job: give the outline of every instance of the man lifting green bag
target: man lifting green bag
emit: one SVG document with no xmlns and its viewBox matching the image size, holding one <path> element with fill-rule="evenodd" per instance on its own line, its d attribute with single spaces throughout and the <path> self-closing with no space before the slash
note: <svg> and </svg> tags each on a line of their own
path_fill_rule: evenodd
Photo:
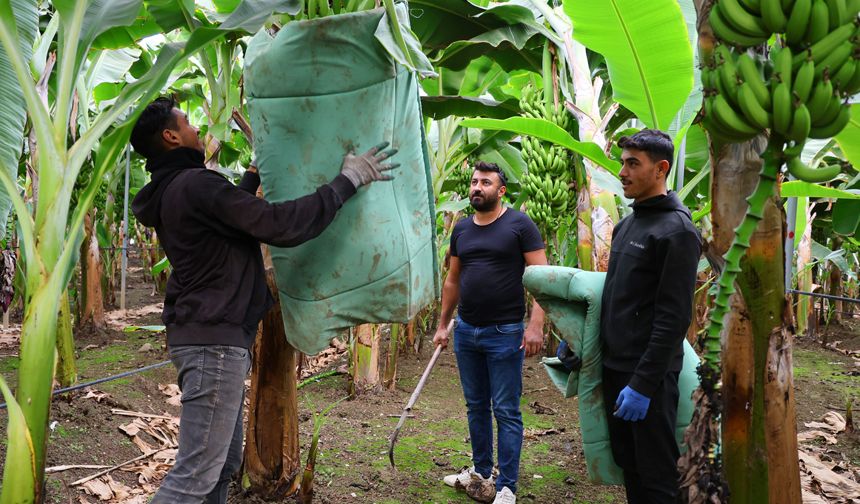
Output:
<svg viewBox="0 0 860 504">
<path fill-rule="evenodd" d="M 298 349 L 311 355 L 322 350 L 344 329 L 364 322 L 407 322 L 437 297 L 439 286 L 436 262 L 434 201 L 420 106 L 416 73 L 400 64 L 402 53 L 391 35 L 391 24 L 383 8 L 286 24 L 275 36 L 261 30 L 249 43 L 244 74 L 250 120 L 255 136 L 255 152 L 266 200 L 276 202 L 293 199 L 309 193 L 338 174 L 341 160 L 348 151 L 363 152 L 383 139 L 396 149 L 399 168 L 390 172 L 394 179 L 361 189 L 318 238 L 293 248 L 271 248 L 287 339 Z M 408 18 L 404 4 L 396 6 L 402 36 L 413 46 L 417 43 L 406 25 Z"/>
<path fill-rule="evenodd" d="M 592 481 L 605 484 L 620 484 L 624 482 L 621 470 L 614 462 L 611 450 L 602 390 L 602 363 L 600 333 L 601 298 L 606 274 L 556 266 L 533 266 L 526 269 L 523 279 L 524 286 L 536 299 L 572 350 L 582 360 L 579 369 L 571 371 L 557 358 L 544 358 L 543 364 L 553 382 L 566 398 L 578 396 L 580 425 L 588 474 Z M 691 396 L 698 384 L 696 369 L 699 359 L 692 347 L 684 341 L 684 365 L 679 377 L 679 398 L 676 433 L 677 441 L 682 448 L 683 434 L 692 417 L 693 407 Z"/>
</svg>

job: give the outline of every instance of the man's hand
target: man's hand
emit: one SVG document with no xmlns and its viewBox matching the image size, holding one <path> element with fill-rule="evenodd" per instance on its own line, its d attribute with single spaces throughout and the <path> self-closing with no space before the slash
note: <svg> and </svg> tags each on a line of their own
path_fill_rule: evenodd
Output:
<svg viewBox="0 0 860 504">
<path fill-rule="evenodd" d="M 582 361 L 579 355 L 574 352 L 566 341 L 562 340 L 557 349 L 556 355 L 568 371 L 579 371 L 582 366 Z"/>
<path fill-rule="evenodd" d="M 447 347 L 449 340 L 449 334 L 448 330 L 440 325 L 437 329 L 433 338 L 433 342 L 434 346 L 441 345 L 443 349 Z"/>
<path fill-rule="evenodd" d="M 383 142 L 359 156 L 355 155 L 354 152 L 349 152 L 344 158 L 341 170 L 341 173 L 349 179 L 357 189 L 362 186 L 372 182 L 381 180 L 385 181 L 394 179 L 392 176 L 381 173 L 399 167 L 399 163 L 390 164 L 384 164 L 381 162 L 397 153 L 397 149 L 393 149 L 382 151 L 390 144 L 387 142 Z"/>
<path fill-rule="evenodd" d="M 626 386 L 620 393 L 616 401 L 616 410 L 613 415 L 626 421 L 638 421 L 645 418 L 650 402 L 649 398 L 637 392 L 629 386 Z"/>
<path fill-rule="evenodd" d="M 542 350 L 544 338 L 542 331 L 542 323 L 539 327 L 535 324 L 531 324 L 524 330 L 523 339 L 520 349 L 525 348 L 527 358 L 538 354 Z"/>
</svg>

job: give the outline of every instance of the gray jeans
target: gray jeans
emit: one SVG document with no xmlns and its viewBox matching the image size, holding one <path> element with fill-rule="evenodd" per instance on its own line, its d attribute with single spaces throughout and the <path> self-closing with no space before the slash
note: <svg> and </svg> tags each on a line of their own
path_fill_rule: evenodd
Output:
<svg viewBox="0 0 860 504">
<path fill-rule="evenodd" d="M 175 464 L 163 481 L 161 486 L 152 500 L 151 504 L 226 504 L 228 488 L 231 478 L 241 465 L 243 453 L 243 418 L 244 382 L 250 367 L 249 351 L 240 347 L 216 345 L 196 346 L 176 346 L 169 349 L 170 358 L 178 371 L 178 381 L 182 392 L 179 446 Z"/>
</svg>

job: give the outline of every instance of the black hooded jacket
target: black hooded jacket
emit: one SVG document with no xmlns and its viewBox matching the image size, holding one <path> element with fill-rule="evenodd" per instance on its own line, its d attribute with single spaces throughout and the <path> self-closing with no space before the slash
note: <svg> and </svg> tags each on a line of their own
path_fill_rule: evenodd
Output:
<svg viewBox="0 0 860 504">
<path fill-rule="evenodd" d="M 629 385 L 639 393 L 651 397 L 668 371 L 680 371 L 683 363 L 683 342 L 692 317 L 694 291 L 702 239 L 692 223 L 690 213 L 673 191 L 632 205 L 633 213 L 620 221 L 613 231 L 610 259 L 602 298 L 601 321 L 604 366 L 617 371 L 634 373 Z"/>
<path fill-rule="evenodd" d="M 338 209 L 356 192 L 353 184 L 341 174 L 309 195 L 290 201 L 270 203 L 254 196 L 260 180 L 258 175 L 247 171 L 238 188 L 217 172 L 205 169 L 203 153 L 185 147 L 172 150 L 147 162 L 147 170 L 152 173 L 151 181 L 139 191 L 132 204 L 132 210 L 140 222 L 155 229 L 173 270 L 168 280 L 162 318 L 166 326 L 168 346 L 218 344 L 249 348 L 253 341 L 257 324 L 274 302 L 267 286 L 259 242 L 282 247 L 296 246 L 319 235 L 334 218 Z"/>
</svg>

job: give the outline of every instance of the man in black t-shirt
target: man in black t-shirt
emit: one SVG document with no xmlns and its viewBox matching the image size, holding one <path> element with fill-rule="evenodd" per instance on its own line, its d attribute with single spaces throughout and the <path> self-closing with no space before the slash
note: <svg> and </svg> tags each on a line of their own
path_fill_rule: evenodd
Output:
<svg viewBox="0 0 860 504">
<path fill-rule="evenodd" d="M 504 174 L 495 164 L 478 162 L 471 179 L 470 202 L 476 211 L 475 215 L 459 221 L 453 231 L 450 243 L 450 269 L 443 288 L 440 322 L 433 343 L 445 347 L 448 343 L 447 327 L 456 305 L 458 310 L 454 347 L 466 403 L 474 467 L 444 478 L 445 483 L 468 492 L 474 499 L 500 504 L 514 504 L 523 434 L 523 424 L 519 405 L 522 392 L 522 366 L 524 357 L 538 354 L 543 344 L 544 311 L 535 303 L 528 327 L 524 331 L 525 299 L 522 278 L 525 265 L 546 265 L 545 247 L 537 227 L 525 214 L 500 204 L 507 187 Z M 498 425 L 498 479 L 493 478 L 493 415 Z"/>
</svg>

